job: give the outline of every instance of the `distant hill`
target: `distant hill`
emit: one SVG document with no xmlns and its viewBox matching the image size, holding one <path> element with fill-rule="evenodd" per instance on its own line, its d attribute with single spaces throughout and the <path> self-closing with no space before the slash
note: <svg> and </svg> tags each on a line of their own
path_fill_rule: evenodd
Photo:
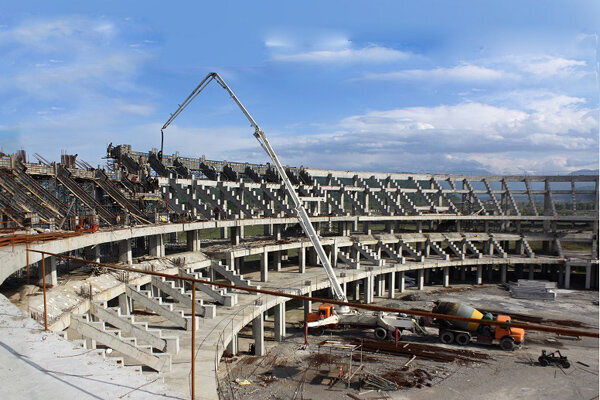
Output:
<svg viewBox="0 0 600 400">
<path fill-rule="evenodd" d="M 599 175 L 599 169 L 592 170 L 588 169 L 583 169 L 575 171 L 574 171 L 569 174 L 570 175 Z"/>
</svg>

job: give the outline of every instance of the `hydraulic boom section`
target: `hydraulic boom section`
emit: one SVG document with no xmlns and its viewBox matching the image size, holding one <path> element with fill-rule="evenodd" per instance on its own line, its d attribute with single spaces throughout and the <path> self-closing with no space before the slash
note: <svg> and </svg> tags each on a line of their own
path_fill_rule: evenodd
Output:
<svg viewBox="0 0 600 400">
<path fill-rule="evenodd" d="M 211 81 L 215 80 L 222 88 L 226 90 L 248 120 L 254 129 L 254 135 L 260 144 L 274 164 L 294 205 L 295 216 L 298 220 L 304 232 L 313 245 L 330 281 L 333 292 L 336 300 L 347 302 L 347 298 L 337 278 L 327 255 L 300 199 L 265 134 L 229 86 L 225 82 L 215 71 L 207 75 L 171 116 L 161 129 L 161 158 L 163 153 L 164 135 L 164 131 L 193 100 L 193 99 L 201 93 Z"/>
</svg>

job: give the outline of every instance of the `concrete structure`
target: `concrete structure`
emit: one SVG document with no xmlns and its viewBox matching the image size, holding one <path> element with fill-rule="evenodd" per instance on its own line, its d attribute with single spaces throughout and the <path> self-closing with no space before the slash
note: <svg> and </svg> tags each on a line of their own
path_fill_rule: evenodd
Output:
<svg viewBox="0 0 600 400">
<path fill-rule="evenodd" d="M 534 278 L 556 279 L 547 268 L 556 267 L 564 287 L 572 287 L 580 276 L 583 288 L 597 287 L 598 255 L 598 176 L 484 176 L 374 173 L 287 168 L 288 174 L 299 193 L 345 290 L 355 299 L 370 303 L 377 297 L 393 298 L 407 290 L 407 278 L 415 279 L 417 290 L 434 283 L 448 288 L 456 280 L 478 284 L 495 279 L 506 283 L 525 267 Z M 136 153 L 126 146 L 108 149 L 118 171 L 105 179 L 96 171 L 28 164 L 26 172 L 2 162 L 30 199 L 27 208 L 38 210 L 41 225 L 50 227 L 52 220 L 66 215 L 63 193 L 72 193 L 79 209 L 96 209 L 100 230 L 92 233 L 0 247 L 0 281 L 18 276 L 41 260 L 40 253 L 27 253 L 27 248 L 59 254 L 84 254 L 87 259 L 122 262 L 140 269 L 167 271 L 172 275 L 224 280 L 239 286 L 261 286 L 311 295 L 330 286 L 318 262 L 312 245 L 297 228 L 285 190 L 269 165 L 240 164 L 165 156 L 161 162 L 154 153 Z M 217 399 L 217 365 L 224 351 L 238 353 L 238 331 L 251 324 L 255 355 L 265 355 L 265 315 L 274 315 L 274 339 L 285 340 L 286 298 L 216 288 L 212 285 L 196 285 L 196 316 L 191 316 L 191 288 L 175 279 L 151 278 L 142 274 L 102 275 L 94 280 L 93 303 L 79 293 L 67 299 L 55 288 L 49 290 L 51 328 L 60 331 L 70 327 L 86 337 L 89 343 L 102 342 L 140 364 L 159 370 L 167 382 L 186 379 L 186 372 L 176 367 L 169 371 L 151 349 L 165 351 L 173 357 L 181 357 L 175 348 L 189 344 L 192 317 L 197 321 L 196 376 L 202 399 Z M 150 332 L 129 316 L 133 306 L 161 316 L 167 334 Z M 47 285 L 57 286 L 68 265 L 51 256 L 45 261 Z M 106 322 L 136 341 L 109 338 L 101 326 Z M 57 181 L 61 188 L 47 195 L 31 181 Z M 33 318 L 41 319 L 40 298 L 33 298 L 30 307 Z M 569 251 L 572 243 L 590 248 L 586 253 Z M 23 209 L 5 207 L 15 221 Z M 95 197 L 83 189 L 88 185 L 105 195 Z M 141 210 L 131 198 L 143 198 L 147 209 Z M 81 315 L 91 310 L 94 321 L 70 315 Z M 156 179 L 147 175 L 148 165 L 156 172 Z M 310 302 L 303 303 L 305 314 L 313 308 Z M 0 182 L 0 191 L 16 188 Z M 585 203 L 591 211 L 578 210 Z M 139 350 L 138 344 L 152 348 Z"/>
</svg>

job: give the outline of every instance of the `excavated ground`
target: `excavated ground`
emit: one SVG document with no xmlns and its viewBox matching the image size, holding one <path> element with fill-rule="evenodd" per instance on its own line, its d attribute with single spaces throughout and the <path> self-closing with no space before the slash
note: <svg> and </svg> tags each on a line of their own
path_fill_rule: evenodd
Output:
<svg viewBox="0 0 600 400">
<path fill-rule="evenodd" d="M 240 349 L 246 353 L 232 358 L 224 358 L 218 370 L 225 398 L 246 399 L 418 399 L 537 399 L 541 398 L 566 399 L 591 399 L 598 395 L 598 340 L 589 338 L 574 339 L 541 332 L 527 331 L 524 347 L 513 352 L 505 352 L 494 346 L 472 345 L 460 348 L 438 344 L 437 336 L 425 337 L 405 336 L 398 346 L 403 347 L 408 343 L 407 349 L 423 346 L 430 350 L 443 347 L 445 353 L 460 350 L 471 357 L 458 357 L 453 361 L 433 360 L 418 356 L 406 368 L 402 368 L 411 358 L 411 354 L 397 355 L 367 352 L 362 353 L 362 367 L 356 374 L 349 387 L 334 377 L 339 374 L 342 363 L 348 369 L 348 359 L 352 356 L 354 369 L 360 365 L 360 351 L 332 350 L 323 342 L 332 341 L 347 343 L 357 338 L 372 339 L 372 332 L 356 330 L 340 332 L 328 332 L 322 337 L 309 336 L 309 346 L 304 346 L 303 330 L 292 327 L 302 318 L 302 310 L 288 310 L 288 339 L 283 343 L 267 340 L 268 354 L 261 358 L 250 356 L 247 351 L 251 342 L 251 331 L 243 331 L 240 335 Z M 556 301 L 537 301 L 513 299 L 506 291 L 495 285 L 475 289 L 468 285 L 456 285 L 451 288 L 428 287 L 423 291 L 409 290 L 395 300 L 380 300 L 379 304 L 388 304 L 404 308 L 432 309 L 434 299 L 462 302 L 481 309 L 505 312 L 524 322 L 529 315 L 533 322 L 598 331 L 598 306 L 593 303 L 599 292 L 560 290 Z M 571 368 L 564 370 L 557 367 L 541 367 L 536 361 L 542 349 L 549 351 L 559 350 L 571 360 Z M 379 391 L 359 386 L 359 376 L 381 382 L 381 378 L 395 383 L 400 389 L 390 391 Z M 400 298 L 415 293 L 418 300 L 408 301 Z M 395 343 L 389 342 L 385 346 L 395 348 Z M 267 330 L 272 324 L 271 320 L 266 322 Z"/>
</svg>

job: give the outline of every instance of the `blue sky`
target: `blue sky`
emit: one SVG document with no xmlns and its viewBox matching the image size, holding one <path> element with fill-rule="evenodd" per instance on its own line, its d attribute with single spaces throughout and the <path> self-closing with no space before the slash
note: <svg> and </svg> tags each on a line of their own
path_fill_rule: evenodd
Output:
<svg viewBox="0 0 600 400">
<path fill-rule="evenodd" d="M 160 126 L 208 71 L 217 71 L 226 79 L 268 135 L 284 163 L 322 168 L 363 170 L 470 173 L 485 172 L 515 174 L 564 173 L 598 167 L 598 34 L 600 22 L 600 2 L 594 1 L 425 1 L 267 2 L 160 2 L 156 1 L 48 2 L 19 1 L 3 4 L 0 16 L 0 144 L 6 153 L 22 148 L 56 160 L 63 149 L 93 164 L 100 163 L 108 143 L 128 143 L 141 152 L 160 145 Z M 267 160 L 243 117 L 220 88 L 211 87 L 166 132 L 166 152 L 225 160 L 263 162 Z"/>
</svg>

